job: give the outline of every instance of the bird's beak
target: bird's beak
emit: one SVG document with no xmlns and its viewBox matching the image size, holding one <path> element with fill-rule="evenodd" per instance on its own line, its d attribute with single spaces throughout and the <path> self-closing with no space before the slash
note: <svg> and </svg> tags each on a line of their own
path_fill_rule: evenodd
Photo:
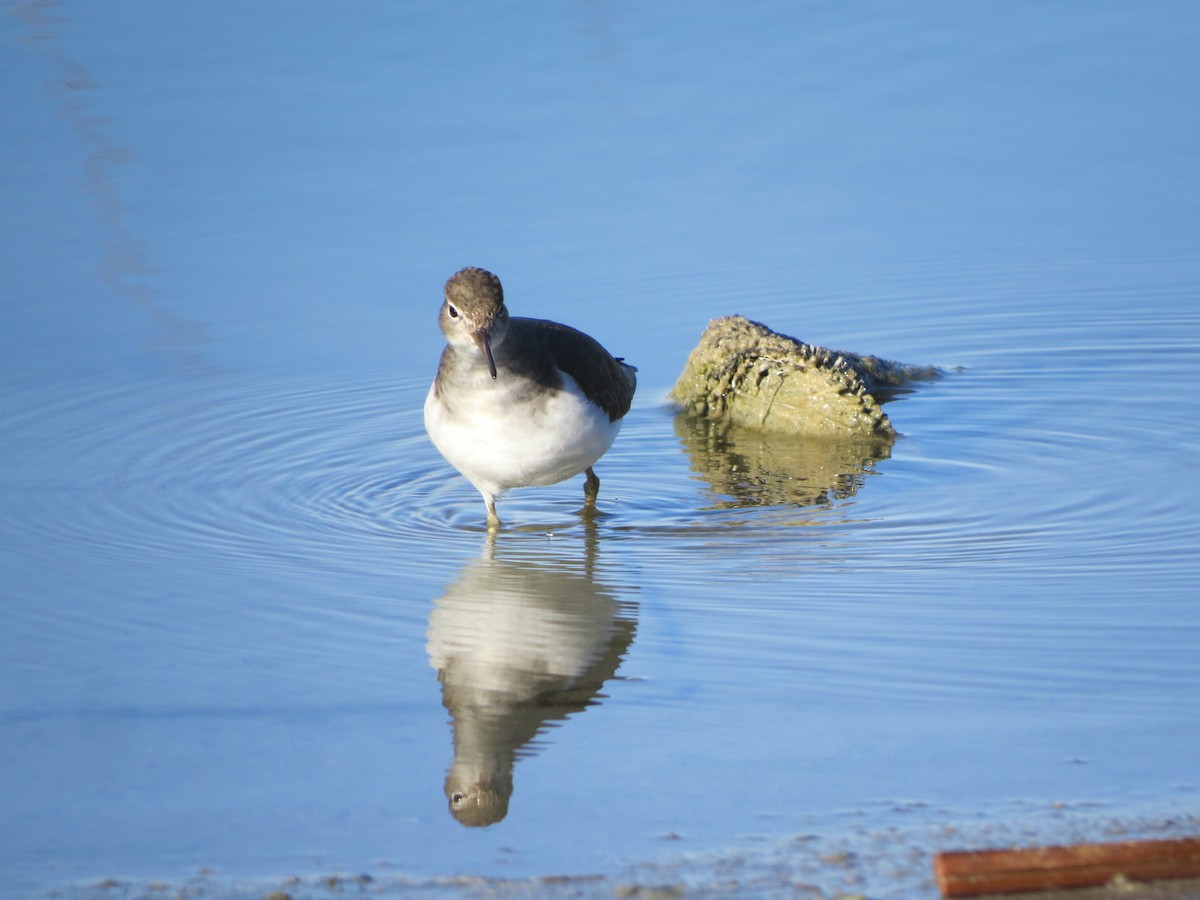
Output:
<svg viewBox="0 0 1200 900">
<path fill-rule="evenodd" d="M 497 371 L 492 350 L 490 343 L 490 333 L 485 329 L 481 329 L 474 332 L 472 336 L 480 351 L 486 359 L 490 375 L 495 380 L 497 376 Z"/>
</svg>

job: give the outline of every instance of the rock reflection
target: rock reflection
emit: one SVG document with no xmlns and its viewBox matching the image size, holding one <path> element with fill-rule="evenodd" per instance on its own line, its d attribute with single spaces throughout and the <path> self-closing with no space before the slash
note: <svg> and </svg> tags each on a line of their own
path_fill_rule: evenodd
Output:
<svg viewBox="0 0 1200 900">
<path fill-rule="evenodd" d="M 857 493 L 874 463 L 889 457 L 893 438 L 880 436 L 856 439 L 808 438 L 760 432 L 695 417 L 681 411 L 675 417 L 675 431 L 690 458 L 692 467 L 722 499 L 715 505 L 726 508 L 775 505 L 816 506 L 848 498 Z"/>
<path fill-rule="evenodd" d="M 637 607 L 616 597 L 620 589 L 603 583 L 594 576 L 595 541 L 589 538 L 580 561 L 550 552 L 504 560 L 489 539 L 482 558 L 471 562 L 435 605 L 430 615 L 427 650 L 442 686 L 443 703 L 453 719 L 454 759 L 443 785 L 452 815 L 464 826 L 488 826 L 505 818 L 512 793 L 515 760 L 532 752 L 531 742 L 539 732 L 601 700 L 600 688 L 615 674 L 635 635 Z"/>
</svg>

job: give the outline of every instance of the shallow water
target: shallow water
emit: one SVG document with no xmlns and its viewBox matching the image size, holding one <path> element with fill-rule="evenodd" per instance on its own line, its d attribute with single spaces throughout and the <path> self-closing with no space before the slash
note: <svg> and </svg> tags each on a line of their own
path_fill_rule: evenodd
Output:
<svg viewBox="0 0 1200 900">
<path fill-rule="evenodd" d="M 1198 15 L 1191 4 L 985 7 L 930 3 L 913 12 L 765 3 L 687 12 L 580 2 L 555 8 L 364 4 L 350 16 L 319 4 L 170 6 L 9 3 L 0 19 L 5 294 L 0 332 L 0 565 L 5 625 L 0 634 L 0 864 L 13 897 L 108 877 L 176 882 L 205 867 L 228 879 L 370 871 L 413 877 L 608 872 L 691 854 L 733 854 L 806 835 L 850 843 L 863 822 L 926 836 L 993 823 L 1005 836 L 1093 836 L 1101 821 L 1185 821 L 1197 811 L 1200 732 L 1200 490 L 1194 472 L 1200 405 L 1190 388 L 1200 351 Z M 441 347 L 435 319 L 444 278 L 466 263 L 498 271 L 514 313 L 566 319 L 639 366 L 639 398 L 600 467 L 602 518 L 580 521 L 581 484 L 514 492 L 500 503 L 507 527 L 489 538 L 479 498 L 424 439 L 420 410 Z M 736 311 L 815 343 L 944 367 L 946 375 L 885 407 L 903 436 L 886 453 L 741 439 L 723 442 L 675 415 L 662 399 L 709 317 Z M 447 812 L 446 779 L 475 766 L 493 774 L 496 825 L 466 829 Z"/>
</svg>

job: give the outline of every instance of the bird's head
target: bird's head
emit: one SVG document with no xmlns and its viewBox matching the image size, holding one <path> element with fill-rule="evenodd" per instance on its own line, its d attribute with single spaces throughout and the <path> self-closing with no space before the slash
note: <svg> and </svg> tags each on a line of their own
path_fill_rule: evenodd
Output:
<svg viewBox="0 0 1200 900">
<path fill-rule="evenodd" d="M 501 281 L 493 274 L 481 268 L 467 267 L 454 274 L 445 285 L 445 299 L 440 312 L 439 325 L 449 344 L 461 347 L 475 347 L 485 360 L 491 377 L 495 380 L 497 373 L 493 351 L 500 343 L 507 330 L 509 317 L 504 302 Z"/>
</svg>

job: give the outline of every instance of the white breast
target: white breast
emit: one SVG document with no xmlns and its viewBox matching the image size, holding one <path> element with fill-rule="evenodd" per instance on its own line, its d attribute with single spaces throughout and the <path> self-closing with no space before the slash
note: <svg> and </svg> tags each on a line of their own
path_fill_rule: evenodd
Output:
<svg viewBox="0 0 1200 900">
<path fill-rule="evenodd" d="M 562 390 L 530 393 L 527 384 L 505 384 L 504 379 L 475 382 L 469 392 L 456 392 L 449 407 L 431 388 L 424 407 L 425 426 L 435 446 L 477 489 L 495 495 L 514 487 L 554 484 L 587 470 L 609 449 L 620 429 L 620 421 L 610 422 L 606 413 L 586 398 L 576 382 L 568 375 L 562 372 Z"/>
</svg>

